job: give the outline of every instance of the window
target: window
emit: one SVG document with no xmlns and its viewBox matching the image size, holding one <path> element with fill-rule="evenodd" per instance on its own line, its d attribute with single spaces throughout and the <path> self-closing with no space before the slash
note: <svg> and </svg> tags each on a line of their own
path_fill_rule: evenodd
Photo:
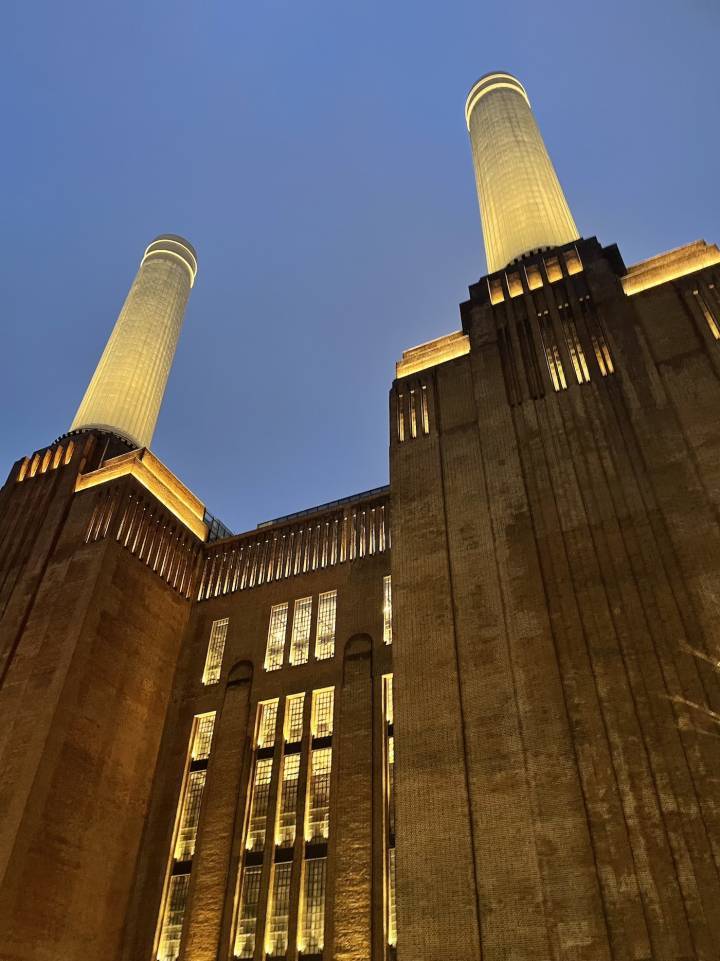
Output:
<svg viewBox="0 0 720 961">
<path fill-rule="evenodd" d="M 315 648 L 315 655 L 317 659 L 326 659 L 334 656 L 337 592 L 333 590 L 319 595 L 317 626 Z"/>
<path fill-rule="evenodd" d="M 213 621 L 211 629 L 202 682 L 205 686 L 219 682 L 229 620 L 228 617 Z"/>
<path fill-rule="evenodd" d="M 303 728 L 304 693 L 287 696 L 285 708 L 284 739 L 286 743 L 297 743 L 301 741 Z"/>
<path fill-rule="evenodd" d="M 311 730 L 313 738 L 320 738 L 332 735 L 333 731 L 334 687 L 313 691 L 312 704 Z"/>
<path fill-rule="evenodd" d="M 383 640 L 385 644 L 392 644 L 392 604 L 391 581 L 391 576 L 388 575 L 383 578 Z"/>
<path fill-rule="evenodd" d="M 397 940 L 396 897 L 396 873 L 395 869 L 396 859 L 396 853 L 394 847 L 389 850 L 388 891 L 388 908 L 387 931 L 387 938 L 389 946 L 396 946 Z"/>
<path fill-rule="evenodd" d="M 306 860 L 304 864 L 304 872 L 300 924 L 299 948 L 303 954 L 321 953 L 324 945 L 325 898 L 326 876 L 326 858 L 317 858 Z"/>
<path fill-rule="evenodd" d="M 284 956 L 287 952 L 292 862 L 273 864 L 271 887 L 271 903 L 269 909 L 268 934 L 266 940 L 266 951 L 269 956 Z"/>
<path fill-rule="evenodd" d="M 395 817 L 394 786 L 393 679 L 392 675 L 384 675 L 383 680 L 383 715 L 385 735 L 385 754 L 384 775 L 385 797 L 385 922 L 387 943 L 394 947 L 396 943 L 395 852 Z"/>
<path fill-rule="evenodd" d="M 214 728 L 215 716 L 215 711 L 207 714 L 196 717 L 193 732 L 192 739 L 191 758 L 196 761 L 210 758 L 209 757 Z"/>
<path fill-rule="evenodd" d="M 266 829 L 270 784 L 273 758 L 258 758 L 255 767 L 248 825 L 248 832 L 246 846 L 248 850 L 259 851 L 263 850 L 265 845 Z"/>
<path fill-rule="evenodd" d="M 294 665 L 308 662 L 312 605 L 312 596 L 296 600 L 294 606 L 292 634 L 290 656 L 290 663 Z"/>
<path fill-rule="evenodd" d="M 708 301 L 700 292 L 699 289 L 694 289 L 692 292 L 698 303 L 711 333 L 715 340 L 720 340 L 720 328 L 717 319 L 710 308 Z M 710 285 L 710 289 L 714 289 L 713 285 Z"/>
<path fill-rule="evenodd" d="M 258 704 L 256 748 L 266 748 L 273 747 L 275 743 L 276 728 L 278 707 L 278 698 L 270 701 L 262 702 Z"/>
<path fill-rule="evenodd" d="M 429 433 L 429 415 L 428 408 L 427 389 L 426 385 L 421 385 L 421 408 L 422 428 L 423 434 L 428 435 Z"/>
<path fill-rule="evenodd" d="M 290 847 L 294 844 L 296 833 L 296 816 L 300 760 L 300 754 L 288 754 L 283 759 L 283 764 L 281 788 L 276 835 L 276 845 L 283 847 Z"/>
<path fill-rule="evenodd" d="M 194 854 L 208 759 L 212 742 L 215 717 L 213 713 L 194 716 L 190 739 L 188 755 L 177 812 L 175 833 L 169 867 L 169 875 L 159 921 L 157 961 L 175 961 L 180 951 L 182 929 L 190 880 L 191 860 Z"/>
<path fill-rule="evenodd" d="M 175 961 L 179 955 L 182 930 L 190 878 L 189 873 L 170 876 L 170 884 L 164 910 L 164 914 L 157 954 L 158 961 Z"/>
<path fill-rule="evenodd" d="M 206 770 L 189 772 L 187 787 L 185 791 L 174 853 L 174 860 L 179 861 L 186 861 L 193 857 L 195 847 L 201 802 L 206 780 Z"/>
<path fill-rule="evenodd" d="M 234 949 L 234 957 L 239 958 L 252 958 L 254 954 L 262 869 L 262 865 L 252 865 L 245 868 L 243 878 Z"/>
<path fill-rule="evenodd" d="M 265 662 L 265 670 L 270 671 L 279 669 L 283 666 L 284 651 L 288 614 L 288 602 L 272 606 L 270 615 Z"/>
<path fill-rule="evenodd" d="M 329 833 L 329 810 L 332 748 L 320 748 L 312 750 L 310 766 L 311 770 L 308 797 L 308 802 L 306 828 L 306 840 L 312 843 L 321 843 L 327 841 Z"/>
</svg>

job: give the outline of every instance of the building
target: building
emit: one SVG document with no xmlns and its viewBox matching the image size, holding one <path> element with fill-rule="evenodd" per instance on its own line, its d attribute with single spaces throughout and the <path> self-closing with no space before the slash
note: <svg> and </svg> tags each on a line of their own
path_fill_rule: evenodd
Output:
<svg viewBox="0 0 720 961">
<path fill-rule="evenodd" d="M 466 109 L 491 272 L 470 287 L 459 330 L 404 353 L 390 392 L 390 485 L 231 535 L 147 448 L 167 373 L 136 354 L 133 332 L 168 317 L 166 357 L 171 357 L 197 264 L 191 246 L 170 234 L 153 242 L 70 434 L 16 462 L 0 495 L 0 770 L 0 956 L 3 961 L 215 961 L 234 958 L 360 961 L 711 961 L 720 955 L 720 251 L 702 240 L 627 268 L 618 249 L 579 235 L 518 79 L 491 73 L 472 88 Z M 152 285 L 156 306 L 138 320 Z M 149 285 L 150 265 L 168 280 Z"/>
</svg>

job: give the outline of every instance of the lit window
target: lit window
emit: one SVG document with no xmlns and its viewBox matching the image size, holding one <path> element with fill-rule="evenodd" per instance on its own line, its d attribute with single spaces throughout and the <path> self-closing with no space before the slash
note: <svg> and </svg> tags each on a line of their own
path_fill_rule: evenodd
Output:
<svg viewBox="0 0 720 961">
<path fill-rule="evenodd" d="M 579 339 L 575 322 L 569 313 L 569 304 L 558 305 L 565 340 L 578 384 L 586 383 L 590 381 L 589 373 L 583 349 Z"/>
<path fill-rule="evenodd" d="M 391 575 L 386 575 L 383 580 L 383 640 L 385 644 L 392 644 L 392 604 L 391 581 Z"/>
<path fill-rule="evenodd" d="M 195 847 L 201 802 L 206 780 L 206 770 L 190 771 L 183 801 L 174 853 L 175 861 L 188 861 L 193 856 Z"/>
<path fill-rule="evenodd" d="M 387 938 L 389 945 L 395 946 L 397 941 L 396 900 L 396 872 L 395 868 L 396 860 L 396 855 L 395 848 L 389 849 L 388 868 L 388 907 L 387 930 Z"/>
<path fill-rule="evenodd" d="M 559 350 L 554 338 L 554 331 L 546 310 L 543 314 L 538 314 L 541 337 L 547 365 L 553 386 L 556 392 L 567 389 L 567 384 Z"/>
<path fill-rule="evenodd" d="M 283 764 L 281 788 L 276 835 L 276 845 L 283 847 L 291 847 L 295 841 L 296 829 L 296 815 L 300 758 L 300 754 L 288 754 L 283 759 Z"/>
<path fill-rule="evenodd" d="M 711 333 L 715 340 L 720 340 L 720 328 L 717 320 L 710 308 L 706 299 L 696 288 L 693 293 L 698 303 Z"/>
<path fill-rule="evenodd" d="M 387 739 L 387 792 L 388 814 L 388 825 L 391 836 L 394 836 L 395 830 L 394 778 L 394 736 L 389 735 Z"/>
<path fill-rule="evenodd" d="M 270 701 L 262 702 L 258 704 L 257 729 L 256 747 L 263 748 L 273 747 L 275 743 L 275 737 L 278 707 L 278 698 Z"/>
<path fill-rule="evenodd" d="M 385 675 L 383 678 L 383 705 L 385 720 L 388 725 L 392 725 L 394 722 L 393 699 L 393 675 Z"/>
<path fill-rule="evenodd" d="M 290 659 L 291 664 L 303 664 L 308 661 L 310 636 L 312 604 L 312 596 L 296 600 L 294 606 Z"/>
<path fill-rule="evenodd" d="M 204 685 L 216 684 L 220 680 L 221 669 L 228 626 L 228 618 L 224 618 L 213 621 L 210 636 L 202 681 Z"/>
<path fill-rule="evenodd" d="M 324 943 L 325 899 L 326 875 L 326 858 L 305 860 L 301 912 L 299 947 L 303 954 L 317 954 L 322 952 Z"/>
<path fill-rule="evenodd" d="M 159 922 L 157 961 L 175 961 L 179 954 L 182 929 L 190 877 L 190 867 L 188 863 L 194 854 L 200 812 L 206 777 L 206 768 L 202 766 L 195 770 L 190 770 L 190 762 L 206 762 L 209 756 L 212 740 L 215 716 L 214 712 L 194 717 L 189 748 L 189 759 L 185 770 L 178 808 L 175 836 L 172 847 L 171 865 L 176 864 L 177 873 L 170 873 Z"/>
<path fill-rule="evenodd" d="M 329 833 L 329 807 L 332 751 L 331 747 L 312 750 L 311 759 L 311 771 L 308 798 L 306 829 L 306 840 L 317 843 L 327 841 Z"/>
<path fill-rule="evenodd" d="M 334 688 L 320 689 L 313 692 L 312 706 L 311 729 L 313 738 L 319 738 L 332 735 L 333 731 Z"/>
<path fill-rule="evenodd" d="M 429 417 L 427 393 L 427 389 L 426 385 L 422 385 L 420 399 L 421 397 L 421 412 L 422 428 L 423 434 L 428 435 L 429 433 Z"/>
<path fill-rule="evenodd" d="M 295 694 L 287 697 L 285 708 L 284 740 L 288 743 L 296 743 L 301 740 L 303 728 L 304 693 Z"/>
<path fill-rule="evenodd" d="M 264 849 L 265 843 L 268 805 L 273 758 L 259 758 L 256 762 L 252 791 L 246 846 L 248 850 L 259 851 Z"/>
<path fill-rule="evenodd" d="M 326 659 L 334 656 L 337 592 L 333 590 L 319 595 L 317 626 L 315 648 L 315 655 L 317 659 Z"/>
<path fill-rule="evenodd" d="M 405 428 L 404 405 L 404 395 L 399 392 L 397 399 L 397 408 L 398 430 L 398 439 L 401 443 L 405 441 Z"/>
<path fill-rule="evenodd" d="M 175 961 L 179 955 L 182 930 L 190 878 L 190 874 L 171 875 L 166 901 L 157 954 L 158 961 Z"/>
<path fill-rule="evenodd" d="M 261 864 L 245 867 L 243 878 L 234 949 L 234 956 L 238 958 L 252 958 L 254 954 L 262 869 Z"/>
<path fill-rule="evenodd" d="M 273 864 L 271 888 L 271 902 L 269 911 L 268 932 L 266 940 L 266 950 L 268 955 L 275 956 L 283 956 L 287 953 L 292 862 Z"/>
<path fill-rule="evenodd" d="M 288 615 L 288 602 L 272 606 L 270 615 L 265 662 L 265 669 L 269 671 L 276 670 L 282 667 L 283 663 L 285 641 Z"/>
<path fill-rule="evenodd" d="M 207 714 L 196 717 L 194 724 L 192 739 L 191 755 L 193 760 L 203 760 L 209 757 L 213 736 L 215 717 L 215 711 Z"/>
<path fill-rule="evenodd" d="M 410 388 L 410 434 L 412 438 L 417 438 L 417 424 L 416 401 L 416 392 L 414 388 Z"/>
</svg>

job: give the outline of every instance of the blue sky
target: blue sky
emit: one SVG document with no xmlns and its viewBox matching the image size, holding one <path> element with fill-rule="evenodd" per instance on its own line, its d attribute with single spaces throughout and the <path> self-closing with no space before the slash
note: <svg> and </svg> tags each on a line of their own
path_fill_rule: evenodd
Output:
<svg viewBox="0 0 720 961">
<path fill-rule="evenodd" d="M 458 304 L 486 268 L 463 107 L 467 89 L 480 74 L 497 67 L 515 72 L 526 86 L 580 231 L 619 244 L 627 264 L 695 239 L 720 241 L 718 82 L 719 7 L 714 0 L 496 3 L 323 0 L 196 1 L 10 0 L 3 5 L 0 68 L 3 126 L 0 276 L 2 347 L 0 456 L 5 466 L 67 430 L 147 243 L 161 231 L 184 233 L 198 249 L 200 268 L 152 448 L 231 528 L 244 531 L 260 521 L 387 482 L 387 394 L 401 350 L 459 327 Z"/>
</svg>

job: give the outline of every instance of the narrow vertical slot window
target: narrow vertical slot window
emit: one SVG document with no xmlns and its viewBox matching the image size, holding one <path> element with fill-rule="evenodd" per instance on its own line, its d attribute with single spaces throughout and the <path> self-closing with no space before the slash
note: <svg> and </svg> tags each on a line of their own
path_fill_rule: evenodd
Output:
<svg viewBox="0 0 720 961">
<path fill-rule="evenodd" d="M 388 943 L 391 947 L 395 947 L 397 943 L 396 895 L 396 852 L 394 847 L 389 850 L 388 891 L 388 906 L 387 937 Z"/>
<path fill-rule="evenodd" d="M 326 885 L 326 858 L 317 858 L 305 860 L 304 865 L 304 872 L 301 910 L 299 946 L 302 953 L 306 955 L 322 953 L 324 945 L 325 903 Z"/>
<path fill-rule="evenodd" d="M 392 644 L 392 602 L 391 575 L 388 575 L 383 578 L 383 642 L 386 644 Z"/>
<path fill-rule="evenodd" d="M 200 808 L 206 780 L 206 770 L 189 771 L 188 779 L 183 801 L 174 853 L 174 859 L 181 862 L 187 861 L 193 857 L 196 842 Z"/>
<path fill-rule="evenodd" d="M 182 930 L 202 799 L 205 784 L 207 764 L 211 748 L 215 717 L 214 712 L 194 717 L 183 783 L 177 809 L 176 822 L 169 867 L 169 875 L 158 925 L 158 940 L 157 961 L 175 961 L 180 951 Z"/>
<path fill-rule="evenodd" d="M 575 322 L 569 312 L 569 303 L 557 305 L 566 343 L 578 384 L 586 383 L 590 381 L 589 373 L 583 349 L 579 339 Z"/>
<path fill-rule="evenodd" d="M 251 865 L 244 868 L 233 955 L 237 958 L 248 959 L 253 958 L 255 947 L 259 900 L 262 870 L 262 865 Z"/>
<path fill-rule="evenodd" d="M 204 685 L 216 684 L 220 677 L 229 621 L 228 617 L 212 621 L 210 636 L 202 679 Z"/>
<path fill-rule="evenodd" d="M 271 887 L 271 901 L 269 909 L 268 931 L 266 939 L 266 952 L 271 957 L 285 956 L 288 945 L 289 910 L 290 902 L 290 889 L 292 866 L 292 862 L 273 864 Z"/>
<path fill-rule="evenodd" d="M 249 815 L 246 848 L 251 851 L 263 851 L 265 846 L 268 806 L 273 758 L 258 758 L 255 766 Z"/>
<path fill-rule="evenodd" d="M 410 434 L 412 438 L 417 438 L 417 423 L 416 400 L 416 392 L 414 388 L 410 388 Z"/>
<path fill-rule="evenodd" d="M 312 596 L 296 600 L 294 604 L 290 659 L 291 665 L 303 664 L 308 662 L 312 605 Z"/>
<path fill-rule="evenodd" d="M 296 834 L 297 805 L 300 758 L 300 754 L 288 754 L 283 759 L 283 765 L 275 844 L 280 847 L 292 847 L 294 843 Z"/>
<path fill-rule="evenodd" d="M 262 702 L 258 704 L 258 710 L 256 734 L 256 747 L 261 749 L 273 747 L 275 743 L 277 715 L 278 711 L 278 699 L 272 699 L 274 700 Z"/>
<path fill-rule="evenodd" d="M 334 657 L 337 596 L 337 590 L 319 594 L 316 637 L 315 646 L 315 657 L 319 660 Z"/>
<path fill-rule="evenodd" d="M 327 841 L 329 833 L 329 808 L 332 754 L 332 748 L 317 748 L 312 751 L 310 767 L 311 771 L 310 778 L 305 835 L 308 842 L 313 843 L 322 843 Z"/>
<path fill-rule="evenodd" d="M 696 288 L 692 293 L 696 299 L 705 319 L 709 329 L 715 340 L 720 340 L 720 328 L 716 318 L 713 314 L 705 298 Z"/>
<path fill-rule="evenodd" d="M 288 610 L 288 602 L 272 605 L 268 631 L 265 664 L 265 671 L 273 671 L 281 668 L 283 664 L 285 640 L 287 628 Z"/>
<path fill-rule="evenodd" d="M 301 741 L 303 728 L 304 693 L 287 696 L 285 707 L 284 732 L 284 739 L 287 744 L 295 744 Z"/>
<path fill-rule="evenodd" d="M 548 369 L 555 392 L 567 389 L 567 384 L 558 346 L 554 341 L 554 334 L 546 310 L 543 314 L 538 314 L 540 322 L 539 326 Z"/>
<path fill-rule="evenodd" d="M 397 398 L 397 416 L 398 438 L 399 442 L 401 443 L 405 441 L 405 429 L 404 406 L 404 396 L 402 393 L 398 393 Z"/>
<path fill-rule="evenodd" d="M 424 435 L 428 435 L 430 430 L 429 427 L 429 414 L 427 392 L 426 385 L 422 385 L 420 397 L 421 403 L 421 415 L 422 431 Z"/>
<path fill-rule="evenodd" d="M 385 738 L 384 763 L 385 809 L 385 915 L 386 937 L 388 945 L 392 947 L 396 946 L 395 868 L 395 811 L 394 788 L 394 718 L 393 695 L 393 675 L 384 675 L 383 680 L 383 714 Z"/>
<path fill-rule="evenodd" d="M 158 961 L 175 961 L 179 954 L 181 943 L 181 937 L 190 879 L 190 873 L 171 876 L 166 900 L 157 956 Z"/>
<path fill-rule="evenodd" d="M 333 732 L 334 688 L 320 689 L 313 692 L 311 719 L 311 732 L 313 738 L 322 738 L 331 736 Z"/>
</svg>

